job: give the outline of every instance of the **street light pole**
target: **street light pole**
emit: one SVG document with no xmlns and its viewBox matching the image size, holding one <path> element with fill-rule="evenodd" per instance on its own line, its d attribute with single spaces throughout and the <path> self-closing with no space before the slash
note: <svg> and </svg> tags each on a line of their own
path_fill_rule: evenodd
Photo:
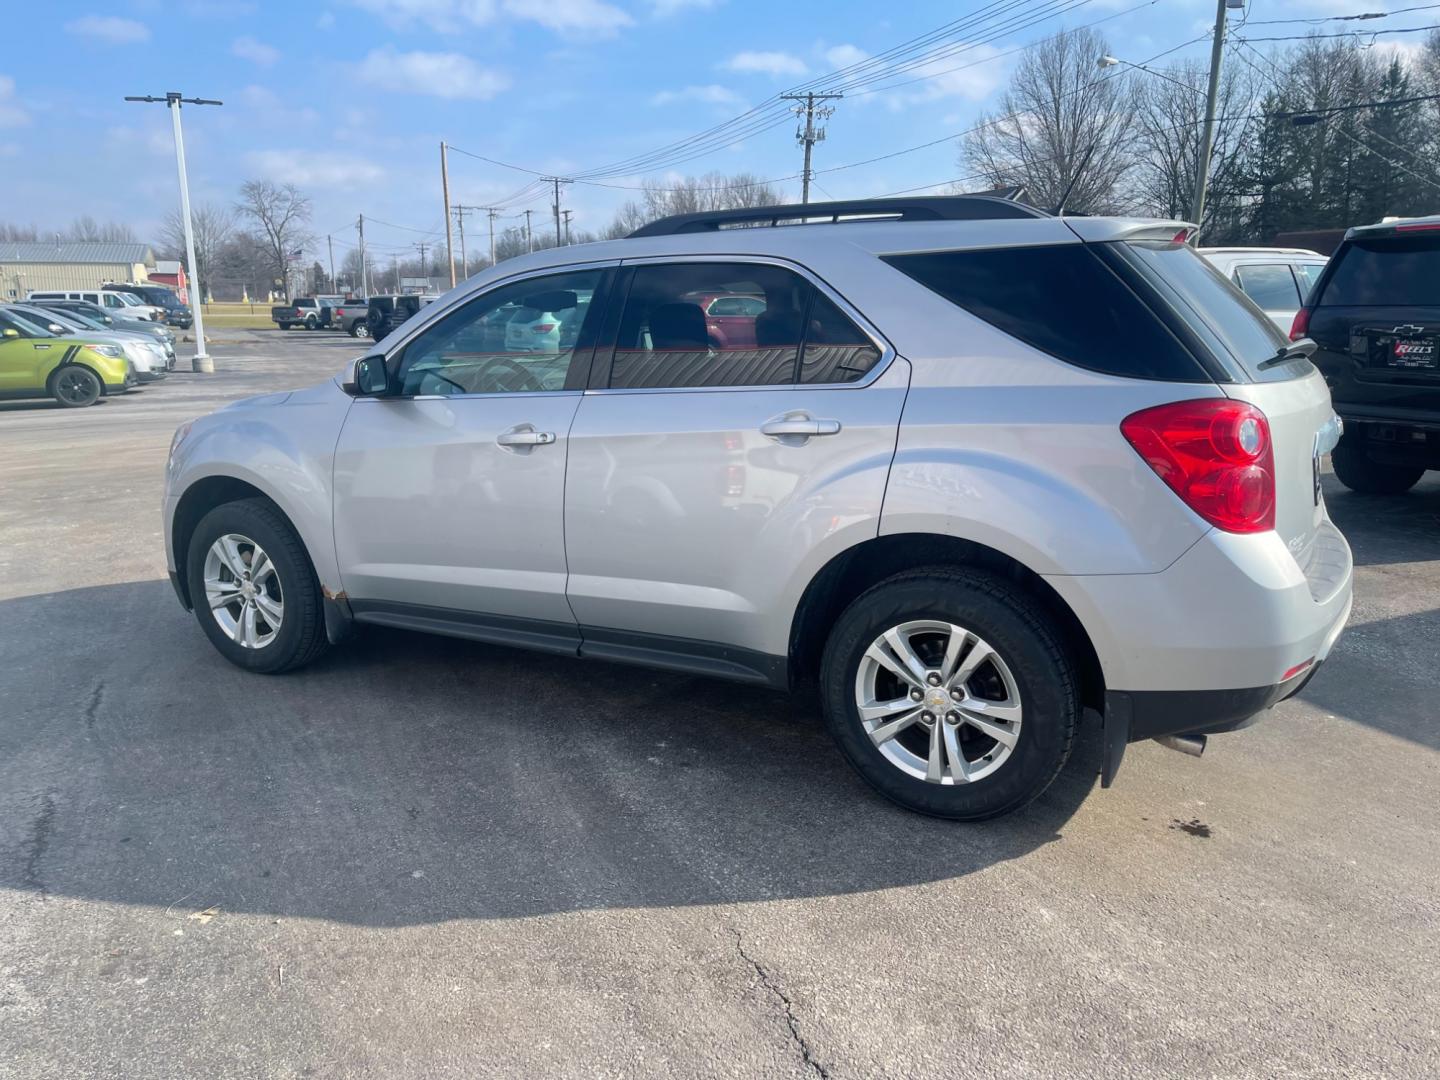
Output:
<svg viewBox="0 0 1440 1080">
<path fill-rule="evenodd" d="M 209 99 L 183 98 L 179 92 L 167 92 L 163 98 L 152 96 L 126 96 L 125 100 L 148 103 L 165 103 L 171 112 L 185 237 L 188 273 L 193 293 L 191 298 L 196 338 L 196 353 L 192 360 L 192 371 L 200 373 L 214 373 L 214 361 L 205 351 L 201 288 L 196 267 L 194 241 L 180 110 L 182 103 L 222 106 L 222 101 Z"/>
</svg>

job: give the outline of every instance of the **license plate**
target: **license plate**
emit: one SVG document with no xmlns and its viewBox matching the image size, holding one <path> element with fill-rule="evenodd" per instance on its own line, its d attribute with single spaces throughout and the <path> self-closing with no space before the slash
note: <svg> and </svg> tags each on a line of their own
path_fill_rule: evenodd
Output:
<svg viewBox="0 0 1440 1080">
<path fill-rule="evenodd" d="M 1436 344 L 1434 338 L 1397 338 L 1392 343 L 1388 363 L 1393 368 L 1434 370 L 1440 367 L 1440 360 L 1437 356 Z"/>
</svg>

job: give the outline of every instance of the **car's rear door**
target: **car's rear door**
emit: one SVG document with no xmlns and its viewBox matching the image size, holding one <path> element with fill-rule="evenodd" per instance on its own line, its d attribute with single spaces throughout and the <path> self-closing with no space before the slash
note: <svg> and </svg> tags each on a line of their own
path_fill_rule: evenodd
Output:
<svg viewBox="0 0 1440 1080">
<path fill-rule="evenodd" d="M 1315 360 L 1328 381 L 1338 410 L 1346 419 L 1363 420 L 1369 417 L 1440 422 L 1440 233 L 1439 229 L 1353 236 L 1340 247 L 1310 300 L 1307 334 L 1320 346 Z"/>
<path fill-rule="evenodd" d="M 584 655 L 636 658 L 756 679 L 774 678 L 783 669 L 797 586 L 834 554 L 876 532 L 909 372 L 855 310 L 796 268 L 776 261 L 716 258 L 628 261 L 596 362 L 594 384 L 581 403 L 571 434 L 565 517 L 571 606 L 581 626 Z M 766 298 L 750 345 L 718 346 L 709 339 L 705 312 L 695 298 L 714 293 L 741 293 Z"/>
<path fill-rule="evenodd" d="M 591 267 L 529 276 L 502 283 L 388 348 L 386 359 L 393 383 L 391 396 L 357 399 L 342 429 L 335 456 L 334 535 L 341 576 L 352 607 L 362 620 L 423 628 L 445 626 L 468 634 L 573 650 L 579 640 L 566 598 L 563 499 L 570 426 L 587 380 L 594 332 L 582 332 L 575 346 L 546 353 L 511 353 L 484 348 L 484 317 L 497 306 L 530 299 L 555 301 L 557 293 L 602 290 L 613 270 Z"/>
</svg>

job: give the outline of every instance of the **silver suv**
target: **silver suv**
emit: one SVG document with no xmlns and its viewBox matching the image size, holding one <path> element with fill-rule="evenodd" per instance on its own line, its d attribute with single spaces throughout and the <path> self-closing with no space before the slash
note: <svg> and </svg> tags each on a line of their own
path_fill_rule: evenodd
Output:
<svg viewBox="0 0 1440 1080">
<path fill-rule="evenodd" d="M 625 239 L 517 257 L 467 282 L 398 328 L 331 382 L 236 403 L 177 430 L 169 457 L 164 531 L 174 588 L 218 649 L 240 667 L 271 674 L 307 663 L 362 622 L 790 688 L 817 681 L 828 725 L 850 764 L 887 798 L 928 815 L 975 820 L 1020 808 L 1055 778 L 1079 733 L 1101 740 L 1102 784 L 1110 784 L 1128 742 L 1159 737 L 1190 751 L 1298 691 L 1330 652 L 1350 612 L 1352 556 L 1320 497 L 1320 460 L 1340 435 L 1324 381 L 1307 359 L 1312 342 L 1290 343 L 1254 305 L 1188 247 L 1183 223 L 1052 216 L 1000 198 L 971 196 L 729 211 L 664 219 Z M 520 346 L 500 323 L 520 309 L 540 315 Z M 710 304 L 720 296 L 749 298 L 720 327 Z M 1086 707 L 1104 719 L 1092 734 L 1079 723 Z"/>
</svg>

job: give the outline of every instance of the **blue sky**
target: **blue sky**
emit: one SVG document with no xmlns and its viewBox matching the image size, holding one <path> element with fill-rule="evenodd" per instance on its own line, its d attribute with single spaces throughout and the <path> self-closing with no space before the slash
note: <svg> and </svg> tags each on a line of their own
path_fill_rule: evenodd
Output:
<svg viewBox="0 0 1440 1080">
<path fill-rule="evenodd" d="M 314 231 L 335 236 L 336 258 L 354 240 L 353 221 L 364 211 L 371 245 L 399 248 L 443 228 L 437 154 L 440 142 L 540 172 L 567 175 L 609 165 L 704 130 L 784 90 L 987 7 L 985 0 L 910 0 L 904 3 L 783 0 L 134 0 L 127 3 L 58 0 L 14 7 L 6 15 L 8 48 L 0 53 L 0 219 L 59 228 L 79 214 L 128 222 L 144 236 L 178 200 L 169 119 L 163 106 L 126 104 L 123 95 L 171 91 L 225 100 L 224 107 L 184 111 L 192 196 L 197 202 L 230 202 L 241 180 L 259 176 L 297 183 L 314 198 Z M 1020 46 L 1062 29 L 1100 21 L 1114 54 L 1137 61 L 1205 32 L 1214 0 L 1085 0 L 1064 15 L 1008 31 L 903 77 L 908 83 L 840 102 L 816 155 L 817 170 L 860 161 L 959 132 L 994 104 Z M 645 172 L 613 172 L 599 184 L 574 184 L 564 195 L 579 227 L 600 227 L 641 179 L 714 169 L 784 178 L 800 168 L 792 122 L 728 143 L 699 159 Z M 878 194 L 947 181 L 961 174 L 954 142 L 947 139 L 928 149 L 819 176 L 816 198 Z M 482 206 L 516 193 L 532 176 L 456 153 L 451 158 L 452 201 Z M 1361 9 L 1352 0 L 1253 0 L 1272 17 L 1322 15 Z M 1205 56 L 1209 42 L 1197 41 L 1171 57 Z M 527 205 L 544 214 L 549 200 L 541 194 Z"/>
</svg>

